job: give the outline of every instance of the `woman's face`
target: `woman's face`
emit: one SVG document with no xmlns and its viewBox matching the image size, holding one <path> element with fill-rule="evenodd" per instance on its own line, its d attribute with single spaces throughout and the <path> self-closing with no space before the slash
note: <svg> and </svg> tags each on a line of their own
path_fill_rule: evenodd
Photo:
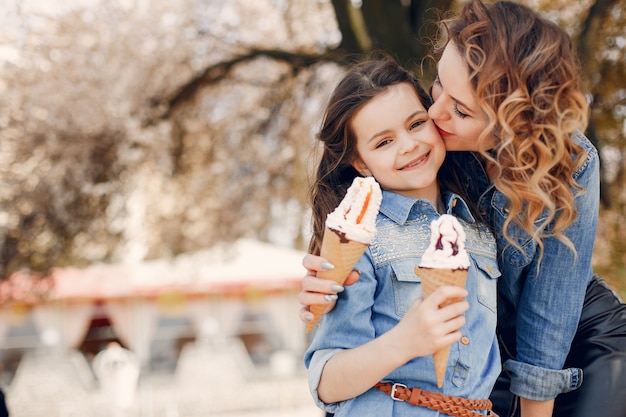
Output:
<svg viewBox="0 0 626 417">
<path fill-rule="evenodd" d="M 427 110 L 421 102 L 413 86 L 409 83 L 401 83 L 391 86 L 365 104 L 354 116 L 351 121 L 351 127 L 357 141 L 356 147 L 359 158 L 353 165 L 363 175 L 373 175 L 383 188 L 410 197 L 427 199 L 436 205 L 438 196 L 437 173 L 445 157 L 445 146 L 433 122 L 429 119 Z"/>
<path fill-rule="evenodd" d="M 448 43 L 438 64 L 438 75 L 432 87 L 432 97 L 434 101 L 428 112 L 430 117 L 435 123 L 445 143 L 447 151 L 478 151 L 478 137 L 487 125 L 486 117 L 479 107 L 478 102 L 469 81 L 469 69 L 467 63 L 453 43 Z"/>
</svg>

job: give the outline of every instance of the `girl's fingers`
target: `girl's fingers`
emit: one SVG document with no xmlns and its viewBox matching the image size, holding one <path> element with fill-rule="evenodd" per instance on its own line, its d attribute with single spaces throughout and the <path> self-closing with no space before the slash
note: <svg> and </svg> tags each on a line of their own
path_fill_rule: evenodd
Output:
<svg viewBox="0 0 626 417">
<path fill-rule="evenodd" d="M 447 321 L 442 324 L 442 329 L 443 334 L 448 335 L 455 333 L 459 333 L 459 330 L 465 325 L 466 321 L 464 316 L 460 315 L 453 318 Z"/>
<path fill-rule="evenodd" d="M 464 288 L 453 286 L 442 286 L 436 290 L 431 294 L 425 298 L 425 302 L 432 306 L 440 306 L 445 303 L 452 299 L 458 299 L 456 300 L 464 299 L 468 294 L 467 290 Z M 469 308 L 469 304 L 462 304 L 468 307 L 461 311 L 461 313 L 465 311 Z M 450 305 L 454 305 L 458 303 L 454 303 Z"/>
</svg>

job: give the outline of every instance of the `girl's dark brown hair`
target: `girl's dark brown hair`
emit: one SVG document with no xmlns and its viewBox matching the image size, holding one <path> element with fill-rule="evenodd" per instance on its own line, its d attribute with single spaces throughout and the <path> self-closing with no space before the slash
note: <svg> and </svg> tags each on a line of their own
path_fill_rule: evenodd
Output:
<svg viewBox="0 0 626 417">
<path fill-rule="evenodd" d="M 354 178 L 360 175 L 351 165 L 358 156 L 356 150 L 356 139 L 351 128 L 351 121 L 356 113 L 368 102 L 392 86 L 401 83 L 408 83 L 413 86 L 420 100 L 427 110 L 430 106 L 431 99 L 421 86 L 414 75 L 400 66 L 392 57 L 380 52 L 351 67 L 333 91 L 326 108 L 318 138 L 324 147 L 310 192 L 310 203 L 312 208 L 313 234 L 309 248 L 310 253 L 319 254 L 326 218 L 340 203 Z"/>
</svg>

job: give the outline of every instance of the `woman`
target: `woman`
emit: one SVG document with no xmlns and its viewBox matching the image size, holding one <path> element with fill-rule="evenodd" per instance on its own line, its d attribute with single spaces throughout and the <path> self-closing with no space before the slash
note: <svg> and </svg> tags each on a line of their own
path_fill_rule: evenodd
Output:
<svg viewBox="0 0 626 417">
<path fill-rule="evenodd" d="M 504 364 L 503 386 L 509 385 L 504 375 L 511 375 L 509 390 L 521 400 L 507 407 L 503 389 L 493 391 L 494 409 L 503 417 L 521 412 L 521 417 L 550 416 L 586 417 L 601 412 L 603 416 L 622 417 L 626 415 L 626 403 L 622 399 L 626 380 L 626 308 L 607 286 L 592 272 L 591 259 L 596 232 L 599 201 L 599 164 L 596 150 L 580 132 L 586 125 L 588 108 L 579 84 L 579 70 L 571 41 L 564 31 L 524 6 L 504 1 L 488 4 L 475 0 L 464 6 L 458 17 L 444 23 L 448 37 L 438 67 L 439 75 L 432 89 L 434 103 L 428 112 L 445 140 L 451 170 L 443 171 L 457 177 L 465 186 L 459 193 L 479 207 L 497 239 L 502 278 L 499 283 L 498 316 Z M 300 302 L 304 305 L 329 303 L 340 288 L 311 276 L 325 265 L 322 259 L 309 254 L 302 263 L 312 273 L 304 278 Z"/>
</svg>

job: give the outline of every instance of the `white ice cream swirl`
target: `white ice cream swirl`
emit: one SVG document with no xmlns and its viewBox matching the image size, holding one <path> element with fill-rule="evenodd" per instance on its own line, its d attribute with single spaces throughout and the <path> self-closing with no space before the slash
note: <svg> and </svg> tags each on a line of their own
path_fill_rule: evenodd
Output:
<svg viewBox="0 0 626 417">
<path fill-rule="evenodd" d="M 376 232 L 376 218 L 382 199 L 382 193 L 379 185 L 373 177 L 356 177 L 351 185 L 348 189 L 344 198 L 336 209 L 326 217 L 326 227 L 344 235 L 347 240 L 352 240 L 366 244 L 370 243 Z"/>
<path fill-rule="evenodd" d="M 429 268 L 461 269 L 465 269 L 469 268 L 470 261 L 464 245 L 466 238 L 465 232 L 457 219 L 453 215 L 443 214 L 438 219 L 431 221 L 431 241 L 429 246 L 422 257 L 420 267 Z"/>
</svg>

